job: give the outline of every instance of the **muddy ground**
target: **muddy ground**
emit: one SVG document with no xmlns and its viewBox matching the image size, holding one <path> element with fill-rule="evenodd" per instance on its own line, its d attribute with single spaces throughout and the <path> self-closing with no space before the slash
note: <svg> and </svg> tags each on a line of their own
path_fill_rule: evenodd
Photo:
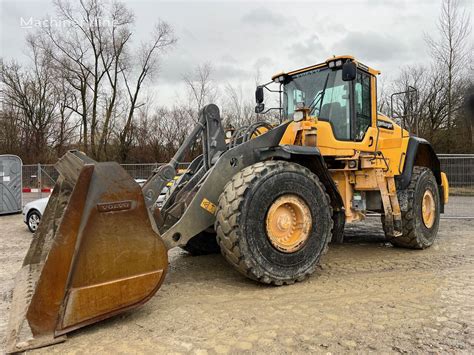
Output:
<svg viewBox="0 0 474 355">
<path fill-rule="evenodd" d="M 192 353 L 261 352 L 296 353 L 383 352 L 427 352 L 474 353 L 474 220 L 442 220 L 438 241 L 428 250 L 416 251 L 393 248 L 383 240 L 378 218 L 369 218 L 368 222 L 346 229 L 348 243 L 341 245 L 331 245 L 316 273 L 306 281 L 285 287 L 262 286 L 245 278 L 229 267 L 220 255 L 192 257 L 178 250 L 171 251 L 170 271 L 162 288 L 148 303 L 139 309 L 72 333 L 65 343 L 35 351 L 42 353 L 87 353 L 108 352 L 119 353 L 154 352 Z M 9 311 L 14 274 L 19 269 L 32 237 L 21 220 L 21 215 L 0 217 L 0 353 L 4 350 L 7 315 Z"/>
</svg>

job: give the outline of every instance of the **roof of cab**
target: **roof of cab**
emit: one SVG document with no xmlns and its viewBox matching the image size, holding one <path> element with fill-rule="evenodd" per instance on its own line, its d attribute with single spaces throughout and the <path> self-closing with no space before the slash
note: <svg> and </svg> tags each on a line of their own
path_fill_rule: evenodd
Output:
<svg viewBox="0 0 474 355">
<path fill-rule="evenodd" d="M 355 62 L 357 66 L 373 75 L 379 75 L 381 72 L 378 70 L 371 68 L 364 64 L 359 61 L 354 57 L 350 55 L 344 55 L 336 56 L 334 55 L 326 60 L 325 62 L 306 67 L 292 71 L 288 72 L 280 72 L 272 76 L 272 80 L 273 80 L 281 75 L 293 75 L 327 66 L 330 61 L 341 59 L 349 59 Z"/>
</svg>

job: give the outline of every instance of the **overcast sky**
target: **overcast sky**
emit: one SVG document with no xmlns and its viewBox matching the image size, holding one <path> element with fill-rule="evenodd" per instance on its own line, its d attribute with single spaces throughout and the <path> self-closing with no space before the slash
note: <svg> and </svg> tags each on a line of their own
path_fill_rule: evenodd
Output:
<svg viewBox="0 0 474 355">
<path fill-rule="evenodd" d="M 282 2 L 230 1 L 216 1 L 212 2 L 196 1 L 179 2 L 175 1 L 127 0 L 123 1 L 136 13 L 135 42 L 146 40 L 156 21 L 162 19 L 174 27 L 178 40 L 177 46 L 163 59 L 159 76 L 155 78 L 157 93 L 156 97 L 160 104 L 171 104 L 175 94 L 181 90 L 183 73 L 204 62 L 211 62 L 214 68 L 214 81 L 221 83 L 241 84 L 252 98 L 257 70 L 262 81 L 268 81 L 272 74 L 318 63 L 335 54 L 352 54 L 368 65 L 380 70 L 385 80 L 395 76 L 402 65 L 426 61 L 427 52 L 423 39 L 423 33 L 431 33 L 436 30 L 435 22 L 439 14 L 441 0 L 382 0 Z M 1 0 L 1 57 L 25 61 L 24 38 L 29 30 L 21 27 L 21 19 L 55 17 L 51 0 Z M 473 0 L 463 0 L 463 6 L 472 13 Z"/>
</svg>

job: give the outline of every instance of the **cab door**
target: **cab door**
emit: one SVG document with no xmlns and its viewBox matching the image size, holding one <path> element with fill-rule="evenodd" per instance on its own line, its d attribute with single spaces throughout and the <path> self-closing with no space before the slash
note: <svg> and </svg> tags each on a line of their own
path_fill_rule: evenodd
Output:
<svg viewBox="0 0 474 355">
<path fill-rule="evenodd" d="M 319 114 L 318 133 L 318 145 L 323 155 L 345 156 L 354 154 L 354 150 L 369 152 L 375 151 L 377 134 L 376 123 L 376 106 L 375 77 L 358 69 L 356 77 L 353 81 L 343 81 L 340 70 L 334 72 L 333 80 L 329 81 L 323 98 Z"/>
<path fill-rule="evenodd" d="M 351 138 L 355 143 L 364 143 L 360 145 L 361 150 L 368 151 L 374 151 L 375 147 L 375 123 L 376 111 L 375 102 L 376 104 L 375 90 L 372 90 L 372 78 L 375 86 L 375 78 L 368 74 L 358 69 L 356 79 L 352 82 L 353 90 L 353 99 L 352 132 Z M 365 140 L 367 133 L 368 135 L 368 140 Z"/>
</svg>

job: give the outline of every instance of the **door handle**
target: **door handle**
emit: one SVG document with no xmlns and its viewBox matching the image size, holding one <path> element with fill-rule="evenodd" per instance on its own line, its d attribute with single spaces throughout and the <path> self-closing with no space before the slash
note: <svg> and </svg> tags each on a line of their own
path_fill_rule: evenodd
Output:
<svg viewBox="0 0 474 355">
<path fill-rule="evenodd" d="M 374 141 L 373 137 L 371 135 L 369 138 L 369 143 L 368 147 L 371 147 L 373 145 Z"/>
</svg>

